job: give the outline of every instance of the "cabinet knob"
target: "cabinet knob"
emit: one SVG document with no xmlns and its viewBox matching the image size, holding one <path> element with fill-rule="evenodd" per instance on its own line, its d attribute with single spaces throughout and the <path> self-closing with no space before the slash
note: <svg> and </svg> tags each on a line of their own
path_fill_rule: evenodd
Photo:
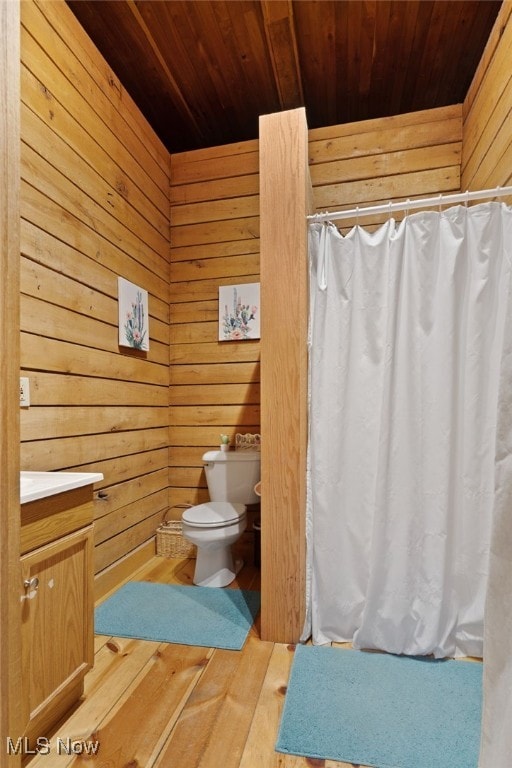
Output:
<svg viewBox="0 0 512 768">
<path fill-rule="evenodd" d="M 39 585 L 39 581 L 38 577 L 31 577 L 33 578 L 25 579 L 24 582 L 24 586 L 26 591 L 31 590 L 29 591 L 37 590 Z"/>
</svg>

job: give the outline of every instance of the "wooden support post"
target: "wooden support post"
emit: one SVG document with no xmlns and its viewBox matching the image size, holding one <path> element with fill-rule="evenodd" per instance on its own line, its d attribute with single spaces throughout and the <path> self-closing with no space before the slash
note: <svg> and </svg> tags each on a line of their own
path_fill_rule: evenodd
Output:
<svg viewBox="0 0 512 768">
<path fill-rule="evenodd" d="M 0 377 L 0 550 L 0 745 L 2 766 L 20 766 L 21 756 L 8 748 L 10 737 L 14 746 L 22 732 L 20 692 L 21 682 L 20 634 L 21 624 L 20 600 L 21 574 L 19 555 L 20 509 L 19 486 L 19 270 L 20 254 L 20 213 L 19 200 L 20 178 L 20 11 L 18 2 L 0 2 L 0 101 L 2 108 L 0 115 L 0 160 L 2 167 L 0 174 L 0 257 L 2 277 L 0 284 L 0 326 L 2 358 Z"/>
<path fill-rule="evenodd" d="M 297 642 L 303 627 L 305 611 L 305 515 L 307 427 L 307 328 L 308 316 L 307 253 L 307 214 L 310 210 L 312 197 L 308 163 L 308 133 L 304 108 L 264 116 L 260 119 L 260 245 L 261 303 L 261 419 L 262 447 L 262 521 L 261 543 L 262 593 L 262 639 L 290 643 Z"/>
</svg>

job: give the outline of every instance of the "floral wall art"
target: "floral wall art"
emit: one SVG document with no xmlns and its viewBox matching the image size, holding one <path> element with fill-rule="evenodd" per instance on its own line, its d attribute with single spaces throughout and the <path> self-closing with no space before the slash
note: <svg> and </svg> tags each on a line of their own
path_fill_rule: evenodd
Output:
<svg viewBox="0 0 512 768">
<path fill-rule="evenodd" d="M 238 341 L 260 338 L 260 283 L 248 283 L 247 284 L 224 286 L 219 287 L 219 341 Z"/>
<path fill-rule="evenodd" d="M 123 278 L 118 277 L 119 331 L 119 345 L 145 351 L 149 350 L 149 329 L 148 292 Z"/>
</svg>

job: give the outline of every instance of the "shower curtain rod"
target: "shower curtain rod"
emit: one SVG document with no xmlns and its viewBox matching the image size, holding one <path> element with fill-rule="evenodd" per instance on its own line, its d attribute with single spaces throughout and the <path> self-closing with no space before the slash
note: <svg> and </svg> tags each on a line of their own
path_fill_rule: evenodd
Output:
<svg viewBox="0 0 512 768">
<path fill-rule="evenodd" d="M 374 206 L 358 207 L 343 211 L 312 214 L 306 217 L 311 223 L 315 222 L 330 221 L 370 215 L 421 208 L 444 205 L 452 203 L 467 202 L 471 200 L 505 196 L 512 195 L 512 186 L 482 190 L 446 195 L 441 194 L 435 197 L 404 201 L 395 203 L 391 202 Z"/>
</svg>

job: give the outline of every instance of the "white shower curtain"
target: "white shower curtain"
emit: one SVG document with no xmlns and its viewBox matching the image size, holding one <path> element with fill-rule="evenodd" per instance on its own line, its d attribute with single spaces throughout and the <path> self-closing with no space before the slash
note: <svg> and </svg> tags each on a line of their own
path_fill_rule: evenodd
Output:
<svg viewBox="0 0 512 768">
<path fill-rule="evenodd" d="M 438 657 L 482 654 L 483 622 L 494 499 L 496 432 L 500 373 L 512 255 L 512 210 L 500 202 L 414 214 L 397 225 L 392 219 L 373 234 L 358 226 L 343 237 L 333 225 L 313 224 L 310 229 L 310 424 L 307 525 L 308 557 L 307 618 L 303 639 L 311 633 L 314 644 L 351 640 L 356 648 L 375 648 L 399 654 L 431 654 Z"/>
</svg>

